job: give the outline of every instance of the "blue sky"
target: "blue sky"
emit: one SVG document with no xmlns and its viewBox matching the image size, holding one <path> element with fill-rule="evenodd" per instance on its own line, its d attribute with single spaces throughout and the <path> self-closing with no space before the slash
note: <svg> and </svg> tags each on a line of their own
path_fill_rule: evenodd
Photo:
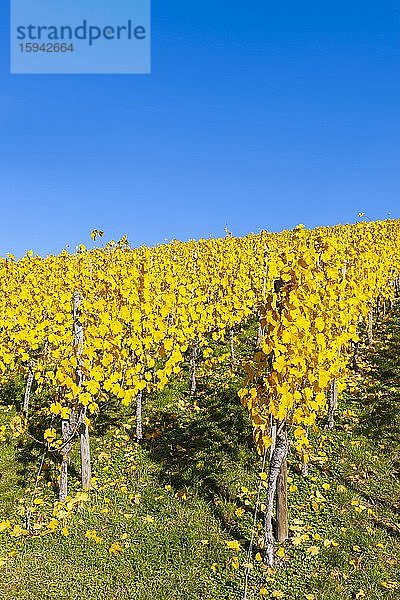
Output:
<svg viewBox="0 0 400 600">
<path fill-rule="evenodd" d="M 11 251 L 19 255 L 32 248 L 40 254 L 59 252 L 63 247 L 90 242 L 90 230 L 102 227 L 108 240 L 127 234 L 132 245 L 153 244 L 174 238 L 185 239 L 223 235 L 226 226 L 237 236 L 262 229 L 279 230 L 303 223 L 309 226 L 355 221 L 360 210 L 372 218 L 400 217 L 400 7 L 396 2 L 332 2 L 238 1 L 166 2 L 152 1 L 152 75 L 9 75 L 9 15 L 6 1 L 0 7 L 0 254 Z"/>
</svg>

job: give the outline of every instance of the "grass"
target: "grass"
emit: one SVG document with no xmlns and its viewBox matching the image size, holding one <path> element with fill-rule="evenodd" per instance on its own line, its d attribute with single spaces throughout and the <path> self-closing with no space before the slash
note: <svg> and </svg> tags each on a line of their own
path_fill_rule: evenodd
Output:
<svg viewBox="0 0 400 600">
<path fill-rule="evenodd" d="M 60 599 L 149 600 L 231 600 L 243 598 L 246 556 L 250 540 L 256 493 L 260 486 L 263 501 L 266 486 L 260 478 L 261 461 L 254 450 L 248 416 L 236 397 L 244 374 L 221 363 L 212 374 L 202 374 L 196 399 L 187 394 L 187 376 L 176 380 L 169 389 L 145 400 L 146 441 L 141 447 L 134 442 L 135 417 L 114 407 L 98 423 L 92 440 L 95 486 L 87 498 L 77 502 L 64 530 L 60 515 L 54 531 L 48 528 L 55 499 L 56 463 L 46 460 L 32 519 L 43 534 L 35 537 L 13 537 L 7 531 L 0 534 L 0 591 L 4 600 Z M 248 599 L 282 597 L 288 600 L 393 599 L 399 591 L 400 522 L 399 516 L 400 412 L 400 311 L 396 311 L 378 325 L 375 346 L 362 352 L 362 364 L 352 387 L 342 399 L 335 431 L 313 433 L 315 453 L 307 479 L 301 476 L 296 455 L 289 456 L 290 480 L 290 539 L 279 547 L 276 570 L 263 570 L 257 556 L 262 529 L 262 514 L 258 520 L 249 576 Z M 0 443 L 0 518 L 23 524 L 42 450 L 35 445 L 19 447 L 17 440 Z M 6 423 L 15 413 L 14 399 L 20 402 L 22 386 L 14 383 L 1 391 L 0 422 Z M 240 352 L 244 352 L 255 332 L 250 327 L 241 333 Z M 77 474 L 72 468 L 70 496 L 80 495 Z M 95 530 L 98 542 L 88 539 L 85 532 Z M 240 543 L 238 551 L 227 547 L 227 541 Z"/>
</svg>

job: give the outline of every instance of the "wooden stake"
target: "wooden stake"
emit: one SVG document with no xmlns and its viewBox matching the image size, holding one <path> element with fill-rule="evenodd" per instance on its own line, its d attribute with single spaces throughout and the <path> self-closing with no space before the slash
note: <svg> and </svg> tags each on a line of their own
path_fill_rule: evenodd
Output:
<svg viewBox="0 0 400 600">
<path fill-rule="evenodd" d="M 276 534 L 278 542 L 284 542 L 288 537 L 288 508 L 287 485 L 287 459 L 286 456 L 283 460 L 277 480 L 276 497 Z"/>
<path fill-rule="evenodd" d="M 137 394 L 136 399 L 136 404 L 137 402 L 136 411 L 136 436 L 137 440 L 139 443 L 143 440 L 142 419 L 142 395 L 143 393 L 141 389 Z"/>
<path fill-rule="evenodd" d="M 69 420 L 63 419 L 61 425 L 63 446 L 60 478 L 59 489 L 59 500 L 65 503 L 68 492 L 68 468 L 70 460 L 70 452 L 71 448 L 70 437 L 71 433 Z"/>
<path fill-rule="evenodd" d="M 277 434 L 275 446 L 270 463 L 268 482 L 265 516 L 264 552 L 264 563 L 268 566 L 273 566 L 274 562 L 274 540 L 272 524 L 272 520 L 273 508 L 278 476 L 283 462 L 287 455 L 289 447 L 289 444 L 285 433 L 281 431 Z"/>
<path fill-rule="evenodd" d="M 84 342 L 84 333 L 83 326 L 80 320 L 80 306 L 82 301 L 82 297 L 79 292 L 74 292 L 73 297 L 73 344 L 77 358 L 76 379 L 77 386 L 81 387 L 83 382 L 83 374 L 81 370 L 82 364 L 81 356 L 83 352 Z M 80 416 L 79 430 L 80 438 L 81 472 L 82 489 L 89 489 L 91 486 L 91 467 L 90 444 L 90 439 L 88 426 L 86 420 L 86 406 Z"/>
<path fill-rule="evenodd" d="M 328 396 L 328 415 L 327 422 L 324 429 L 331 430 L 334 428 L 334 422 L 335 414 L 337 410 L 338 402 L 338 389 L 336 380 L 331 380 L 330 384 Z"/>
<path fill-rule="evenodd" d="M 25 391 L 23 405 L 22 410 L 25 416 L 26 418 L 28 414 L 30 396 L 33 383 L 34 379 L 34 374 L 33 369 L 34 365 L 34 361 L 30 360 L 28 364 L 28 372 Z"/>
<path fill-rule="evenodd" d="M 90 439 L 88 426 L 86 422 L 86 407 L 81 416 L 80 433 L 80 440 L 81 462 L 81 469 L 82 489 L 90 489 L 91 485 L 91 466 L 90 443 Z"/>
</svg>

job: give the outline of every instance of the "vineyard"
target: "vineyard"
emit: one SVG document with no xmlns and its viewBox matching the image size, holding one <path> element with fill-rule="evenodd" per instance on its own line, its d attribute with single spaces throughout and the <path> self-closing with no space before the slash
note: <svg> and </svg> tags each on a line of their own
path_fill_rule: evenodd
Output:
<svg viewBox="0 0 400 600">
<path fill-rule="evenodd" d="M 131 249 L 126 238 L 88 250 L 83 244 L 75 252 L 42 258 L 30 252 L 17 261 L 11 254 L 0 260 L 0 586 L 4 598 L 196 599 L 303 598 L 307 600 L 367 598 L 393 598 L 399 588 L 399 499 L 400 319 L 397 302 L 400 294 L 400 221 L 390 220 L 307 230 L 301 225 L 290 231 L 206 240 Z M 101 244 L 102 232 L 92 231 L 93 242 Z"/>
</svg>

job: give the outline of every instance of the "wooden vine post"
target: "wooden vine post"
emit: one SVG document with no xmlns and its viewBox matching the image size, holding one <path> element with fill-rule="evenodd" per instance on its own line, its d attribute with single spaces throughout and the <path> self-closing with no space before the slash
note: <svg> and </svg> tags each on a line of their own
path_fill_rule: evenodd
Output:
<svg viewBox="0 0 400 600">
<path fill-rule="evenodd" d="M 142 417 L 143 397 L 144 393 L 143 390 L 139 390 L 135 397 L 136 403 L 136 408 L 135 412 L 136 420 L 136 439 L 139 444 L 143 441 L 143 422 Z M 130 356 L 132 364 L 135 366 L 139 363 L 136 355 L 134 351 L 131 351 Z"/>
<path fill-rule="evenodd" d="M 274 562 L 274 537 L 272 523 L 272 519 L 275 495 L 276 497 L 276 539 L 280 542 L 286 541 L 288 534 L 288 510 L 287 487 L 287 457 L 289 449 L 289 443 L 287 434 L 285 421 L 279 422 L 271 420 L 271 429 L 272 444 L 270 452 L 270 461 L 265 514 L 264 553 L 264 563 L 268 566 L 273 566 Z M 277 308 L 280 313 L 282 308 L 280 293 L 284 283 L 280 278 L 274 282 L 274 292 L 278 295 Z"/>
<path fill-rule="evenodd" d="M 68 467 L 70 463 L 71 439 L 71 415 L 69 419 L 62 419 L 61 425 L 62 439 L 62 457 L 60 478 L 59 489 L 59 499 L 61 502 L 65 502 L 67 497 L 68 489 Z"/>
<path fill-rule="evenodd" d="M 82 301 L 82 297 L 78 291 L 73 294 L 73 342 L 75 353 L 77 359 L 76 376 L 77 387 L 81 387 L 83 382 L 83 374 L 81 370 L 82 364 L 82 360 L 81 356 L 83 352 L 84 342 L 84 333 L 83 326 L 80 320 L 80 306 Z M 82 489 L 88 489 L 91 487 L 91 467 L 90 444 L 89 428 L 86 419 L 86 406 L 81 413 L 79 421 L 80 450 L 81 460 L 81 473 Z"/>
<path fill-rule="evenodd" d="M 62 436 L 62 456 L 59 491 L 59 500 L 65 502 L 68 492 L 68 469 L 70 462 L 70 457 L 72 441 L 76 434 L 78 427 L 80 436 L 82 486 L 86 490 L 90 487 L 91 479 L 90 441 L 88 427 L 86 421 L 86 407 L 79 416 L 79 421 L 77 424 L 77 417 L 75 409 L 72 407 L 68 418 L 62 420 L 61 424 Z M 76 376 L 76 384 L 81 387 L 83 380 L 83 374 L 81 370 L 82 362 L 81 356 L 83 352 L 84 337 L 82 324 L 79 318 L 80 314 L 79 308 L 82 301 L 82 298 L 79 292 L 74 292 L 72 299 L 73 335 L 73 348 L 77 359 Z"/>
<path fill-rule="evenodd" d="M 279 542 L 284 542 L 288 537 L 288 506 L 287 483 L 287 477 L 288 471 L 287 460 L 288 442 L 286 433 L 284 430 L 282 434 L 286 437 L 287 450 L 283 458 L 276 484 L 276 537 Z"/>
<path fill-rule="evenodd" d="M 136 433 L 137 443 L 141 443 L 143 439 L 142 414 L 142 406 L 143 392 L 141 389 L 136 396 Z"/>
<path fill-rule="evenodd" d="M 395 293 L 395 298 L 399 298 L 400 294 L 400 276 L 397 276 L 394 281 Z"/>
<path fill-rule="evenodd" d="M 328 395 L 328 413 L 327 422 L 324 429 L 331 430 L 334 428 L 334 420 L 338 405 L 338 389 L 337 382 L 335 379 L 330 382 L 330 385 Z"/>
<path fill-rule="evenodd" d="M 30 396 L 34 379 L 34 361 L 30 360 L 28 364 L 28 372 L 25 390 L 22 411 L 26 418 L 28 414 Z"/>
<path fill-rule="evenodd" d="M 275 494 L 277 490 L 277 484 L 281 471 L 283 465 L 286 460 L 289 448 L 289 442 L 285 431 L 283 430 L 284 424 L 282 423 L 277 432 L 276 441 L 270 462 L 267 492 L 265 516 L 264 553 L 264 563 L 268 566 L 273 566 L 274 562 L 274 539 L 272 523 L 272 519 Z M 286 495 L 286 512 L 281 510 L 280 517 L 287 516 L 287 494 L 285 488 L 284 492 L 277 501 L 277 505 L 283 507 L 284 498 Z M 283 536 L 285 529 L 285 525 L 281 521 L 280 528 L 280 532 Z M 281 488 L 288 482 L 282 479 Z M 286 531 L 287 533 L 287 521 L 286 523 Z"/>
<path fill-rule="evenodd" d="M 81 466 L 82 488 L 85 489 L 90 489 L 91 485 L 91 467 L 90 444 L 90 439 L 88 426 L 85 421 L 86 413 L 86 408 L 83 413 L 82 420 L 80 426 L 80 438 L 81 460 Z"/>
<path fill-rule="evenodd" d="M 286 540 L 288 536 L 288 505 L 287 482 L 287 473 L 288 469 L 287 462 L 287 451 L 283 458 L 279 474 L 277 479 L 276 494 L 276 534 L 278 542 L 282 542 Z M 280 313 L 282 310 L 282 302 L 280 294 L 284 282 L 280 279 L 274 281 L 274 291 L 278 297 L 277 307 Z M 285 425 L 282 424 L 282 433 L 288 444 L 286 429 Z M 275 438 L 277 435 L 276 430 L 275 432 Z"/>
</svg>

